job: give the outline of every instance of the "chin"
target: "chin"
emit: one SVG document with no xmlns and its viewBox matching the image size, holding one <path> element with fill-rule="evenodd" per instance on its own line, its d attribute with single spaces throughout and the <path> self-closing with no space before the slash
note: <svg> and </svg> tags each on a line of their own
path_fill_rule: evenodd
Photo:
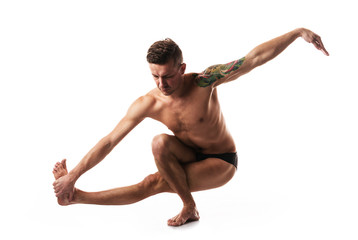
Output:
<svg viewBox="0 0 358 240">
<path fill-rule="evenodd" d="M 172 95 L 173 91 L 168 91 L 170 92 L 162 91 L 161 89 L 162 94 L 166 96 L 168 96 Z"/>
<path fill-rule="evenodd" d="M 162 91 L 163 95 L 168 96 L 172 95 L 172 92 L 167 93 L 169 92 L 163 92 Z"/>
</svg>

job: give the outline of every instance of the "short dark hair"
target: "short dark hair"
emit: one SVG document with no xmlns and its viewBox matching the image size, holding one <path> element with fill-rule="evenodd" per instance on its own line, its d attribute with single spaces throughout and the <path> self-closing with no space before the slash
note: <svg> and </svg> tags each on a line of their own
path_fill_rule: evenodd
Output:
<svg viewBox="0 0 358 240">
<path fill-rule="evenodd" d="M 165 39 L 160 41 L 158 41 L 151 45 L 151 46 L 148 50 L 147 55 L 147 59 L 148 63 L 158 64 L 162 65 L 168 63 L 172 58 L 174 61 L 174 63 L 179 65 L 183 62 L 183 58 L 181 49 L 179 47 L 172 39 L 168 38 Z"/>
</svg>

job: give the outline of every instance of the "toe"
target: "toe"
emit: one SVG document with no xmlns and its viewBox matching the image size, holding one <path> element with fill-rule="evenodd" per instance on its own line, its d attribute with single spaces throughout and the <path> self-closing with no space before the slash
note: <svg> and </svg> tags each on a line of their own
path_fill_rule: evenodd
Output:
<svg viewBox="0 0 358 240">
<path fill-rule="evenodd" d="M 66 159 L 63 159 L 61 163 L 61 164 L 65 170 L 66 169 L 67 169 L 66 163 Z"/>
<path fill-rule="evenodd" d="M 167 223 L 169 227 L 170 226 L 176 226 L 174 221 L 171 219 L 169 219 Z"/>
<path fill-rule="evenodd" d="M 56 168 L 60 171 L 64 170 L 63 169 L 62 165 L 61 164 Z"/>
<path fill-rule="evenodd" d="M 175 221 L 176 217 L 174 217 L 170 219 L 167 221 L 167 223 L 170 227 L 171 226 L 175 226 Z"/>
<path fill-rule="evenodd" d="M 183 219 L 180 218 L 180 214 L 168 220 L 168 225 L 171 226 L 179 226 L 184 224 Z"/>
</svg>

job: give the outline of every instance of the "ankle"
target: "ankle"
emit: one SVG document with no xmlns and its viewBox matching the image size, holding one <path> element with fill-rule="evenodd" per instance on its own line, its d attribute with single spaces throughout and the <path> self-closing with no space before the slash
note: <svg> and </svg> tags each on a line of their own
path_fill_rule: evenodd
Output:
<svg viewBox="0 0 358 240">
<path fill-rule="evenodd" d="M 72 204 L 80 203 L 81 199 L 80 201 L 80 194 L 78 194 L 80 190 L 79 190 L 76 188 L 74 188 L 73 192 L 73 196 L 71 201 L 69 202 Z"/>
<path fill-rule="evenodd" d="M 195 202 L 187 202 L 189 203 L 184 203 L 184 204 L 183 208 L 190 209 L 195 209 L 196 207 L 196 206 Z"/>
</svg>

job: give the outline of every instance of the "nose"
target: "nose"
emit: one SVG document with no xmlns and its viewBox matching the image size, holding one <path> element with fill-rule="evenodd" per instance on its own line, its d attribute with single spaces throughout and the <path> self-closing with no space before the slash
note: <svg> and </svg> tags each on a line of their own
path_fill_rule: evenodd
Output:
<svg viewBox="0 0 358 240">
<path fill-rule="evenodd" d="M 162 78 L 160 77 L 158 80 L 159 86 L 161 89 L 164 85 L 164 87 L 167 86 L 167 82 Z"/>
</svg>

